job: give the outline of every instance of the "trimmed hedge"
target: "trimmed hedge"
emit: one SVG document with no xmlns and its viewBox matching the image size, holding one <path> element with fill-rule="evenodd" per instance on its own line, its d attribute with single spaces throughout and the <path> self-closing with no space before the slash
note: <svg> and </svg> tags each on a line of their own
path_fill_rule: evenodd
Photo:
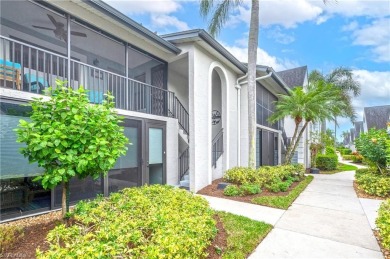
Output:
<svg viewBox="0 0 390 259">
<path fill-rule="evenodd" d="M 328 155 L 336 155 L 336 150 L 335 148 L 330 146 L 326 146 L 325 149 L 325 154 Z"/>
<path fill-rule="evenodd" d="M 356 170 L 355 177 L 356 181 L 359 186 L 360 189 L 364 190 L 367 194 L 383 197 L 390 197 L 390 176 L 388 176 L 377 173 L 376 169 L 372 169 L 368 168 L 370 169 L 360 169 Z"/>
<path fill-rule="evenodd" d="M 264 166 L 257 169 L 254 169 L 246 167 L 237 167 L 230 169 L 225 172 L 224 179 L 226 181 L 241 186 L 232 187 L 224 191 L 224 194 L 230 196 L 235 196 L 234 193 L 238 195 L 252 194 L 252 191 L 245 191 L 246 185 L 252 186 L 251 190 L 254 186 L 259 186 L 260 190 L 261 188 L 265 188 L 272 192 L 276 192 L 285 191 L 291 186 L 292 182 L 300 180 L 303 176 L 305 171 L 303 165 L 298 164 L 294 165 L 288 165 L 268 166 Z M 236 190 L 244 188 L 242 192 Z"/>
<path fill-rule="evenodd" d="M 355 156 L 353 155 L 342 155 L 343 160 L 353 160 Z"/>
<path fill-rule="evenodd" d="M 214 213 L 206 200 L 187 191 L 166 186 L 155 185 L 125 189 L 118 193 L 113 193 L 107 198 L 100 197 L 91 201 L 77 203 L 72 218 L 77 223 L 67 228 L 63 225 L 58 226 L 48 233 L 47 240 L 50 246 L 49 250 L 45 252 L 37 251 L 37 258 L 203 258 L 207 256 L 206 250 L 211 243 L 217 232 L 216 223 L 213 218 Z"/>
<path fill-rule="evenodd" d="M 390 199 L 388 199 L 382 203 L 378 211 L 378 217 L 376 220 L 376 224 L 379 230 L 379 236 L 380 234 L 382 240 L 382 244 L 385 248 L 390 249 Z"/>
<path fill-rule="evenodd" d="M 342 149 L 340 151 L 341 155 L 348 155 L 352 154 L 352 150 L 347 148 Z"/>
<path fill-rule="evenodd" d="M 338 161 L 338 157 L 335 155 L 321 155 L 321 154 L 317 156 L 316 160 L 316 164 L 319 169 L 324 170 L 333 170 L 337 169 Z"/>
</svg>

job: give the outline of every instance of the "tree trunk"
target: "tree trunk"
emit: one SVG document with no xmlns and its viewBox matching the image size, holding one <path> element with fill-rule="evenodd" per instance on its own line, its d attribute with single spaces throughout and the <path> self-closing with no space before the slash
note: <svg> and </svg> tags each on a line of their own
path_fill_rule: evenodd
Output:
<svg viewBox="0 0 390 259">
<path fill-rule="evenodd" d="M 335 144 L 334 142 L 335 148 L 337 145 L 337 137 L 336 133 L 337 121 L 337 117 L 335 117 L 335 129 L 334 136 L 334 140 Z"/>
<path fill-rule="evenodd" d="M 252 0 L 251 15 L 249 35 L 248 46 L 248 125 L 249 147 L 249 160 L 248 166 L 254 168 L 256 165 L 256 161 L 255 157 L 256 153 L 256 138 L 255 140 L 256 132 L 256 75 L 257 53 L 258 44 L 259 24 L 259 0 Z"/>
<path fill-rule="evenodd" d="M 289 159 L 288 164 L 292 163 L 291 162 L 292 157 L 298 145 L 299 141 L 301 138 L 306 128 L 309 123 L 309 121 L 305 121 L 304 125 L 300 131 L 299 130 L 299 134 L 296 141 L 295 142 L 293 147 L 291 151 L 290 157 L 290 161 Z"/>
<path fill-rule="evenodd" d="M 68 213 L 69 211 L 68 201 L 69 187 L 69 182 L 64 182 L 63 180 L 62 187 L 63 185 L 62 194 L 62 217 L 65 222 L 67 221 L 66 218 L 67 211 Z"/>
<path fill-rule="evenodd" d="M 291 142 L 287 149 L 286 154 L 285 160 L 284 164 L 289 164 L 288 160 L 289 162 L 291 159 L 291 157 L 290 157 L 292 153 L 291 151 L 293 146 L 295 143 L 296 135 L 297 135 L 300 123 L 299 121 L 298 124 L 296 119 L 295 121 L 295 126 L 296 124 L 294 131 L 293 138 L 292 136 Z"/>
</svg>

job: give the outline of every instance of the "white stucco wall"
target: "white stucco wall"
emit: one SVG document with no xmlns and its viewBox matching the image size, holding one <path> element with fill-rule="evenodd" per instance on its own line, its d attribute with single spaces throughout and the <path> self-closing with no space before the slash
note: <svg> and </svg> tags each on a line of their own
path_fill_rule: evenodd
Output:
<svg viewBox="0 0 390 259">
<path fill-rule="evenodd" d="M 222 176 L 223 171 L 237 164 L 237 151 L 232 151 L 237 149 L 237 91 L 234 86 L 238 75 L 201 46 L 190 44 L 177 45 L 182 49 L 182 53 L 188 53 L 189 68 L 188 69 L 188 82 L 189 87 L 188 92 L 189 99 L 190 131 L 190 187 L 191 191 L 197 191 L 209 184 L 214 178 Z M 218 162 L 218 169 L 213 170 L 212 165 L 211 152 L 212 130 L 211 122 L 212 100 L 212 73 L 215 68 L 221 80 L 222 104 L 222 118 L 220 122 L 224 129 L 224 153 Z"/>
<path fill-rule="evenodd" d="M 172 68 L 171 64 L 168 64 L 168 90 L 174 92 L 176 96 L 180 101 L 186 109 L 188 112 L 189 104 L 189 95 L 188 88 L 189 90 L 188 83 L 189 85 L 188 78 L 188 74 L 186 78 L 184 76 L 180 74 Z M 186 57 L 186 62 L 188 62 L 188 60 Z"/>
</svg>

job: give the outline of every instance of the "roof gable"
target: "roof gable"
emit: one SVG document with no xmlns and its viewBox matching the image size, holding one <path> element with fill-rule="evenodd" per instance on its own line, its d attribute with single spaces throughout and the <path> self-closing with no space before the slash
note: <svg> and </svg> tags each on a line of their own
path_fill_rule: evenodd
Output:
<svg viewBox="0 0 390 259">
<path fill-rule="evenodd" d="M 305 79 L 307 75 L 307 66 L 301 66 L 303 67 L 299 67 L 282 71 L 277 72 L 277 73 L 290 88 L 293 88 L 297 86 L 303 86 Z"/>
<path fill-rule="evenodd" d="M 387 123 L 390 119 L 390 105 L 382 105 L 384 106 L 366 107 L 364 109 L 365 118 L 367 126 L 367 129 L 373 128 L 380 129 L 386 129 L 387 125 Z"/>
</svg>

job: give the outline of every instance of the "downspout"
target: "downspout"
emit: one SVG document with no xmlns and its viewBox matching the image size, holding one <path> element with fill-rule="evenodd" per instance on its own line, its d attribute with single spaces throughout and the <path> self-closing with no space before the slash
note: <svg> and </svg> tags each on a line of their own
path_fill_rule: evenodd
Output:
<svg viewBox="0 0 390 259">
<path fill-rule="evenodd" d="M 236 84 L 235 86 L 237 90 L 237 104 L 238 110 L 237 114 L 238 128 L 237 133 L 238 138 L 237 155 L 237 166 L 240 166 L 240 139 L 241 135 L 240 124 L 240 94 L 241 84 L 244 84 L 248 82 L 249 81 L 244 81 L 240 83 L 239 81 L 247 77 L 248 76 L 247 74 L 241 77 L 236 80 Z M 269 77 L 273 74 L 270 71 L 267 75 L 256 78 L 255 81 L 257 81 L 268 78 Z"/>
<path fill-rule="evenodd" d="M 241 113 L 240 104 L 240 93 L 241 87 L 239 81 L 247 77 L 248 75 L 249 74 L 245 74 L 245 75 L 241 77 L 236 80 L 235 88 L 237 89 L 237 126 L 238 124 L 237 133 L 237 166 L 240 166 L 240 139 L 241 135 L 240 126 L 240 111 Z"/>
</svg>

